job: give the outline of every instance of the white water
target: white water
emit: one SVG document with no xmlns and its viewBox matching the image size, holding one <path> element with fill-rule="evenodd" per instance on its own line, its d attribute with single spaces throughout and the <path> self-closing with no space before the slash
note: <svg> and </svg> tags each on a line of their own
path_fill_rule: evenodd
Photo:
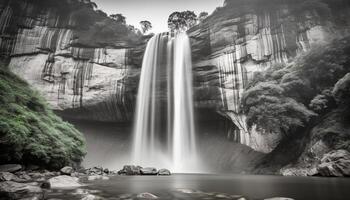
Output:
<svg viewBox="0 0 350 200">
<path fill-rule="evenodd" d="M 199 172 L 199 161 L 196 149 L 196 145 L 194 121 L 193 107 L 192 80 L 192 71 L 190 43 L 187 35 L 183 33 L 172 38 L 166 34 L 159 34 L 150 39 L 145 52 L 143 61 L 138 93 L 136 111 L 136 116 L 134 128 L 133 151 L 133 162 L 138 165 L 162 168 L 167 168 L 175 172 L 180 173 Z"/>
</svg>

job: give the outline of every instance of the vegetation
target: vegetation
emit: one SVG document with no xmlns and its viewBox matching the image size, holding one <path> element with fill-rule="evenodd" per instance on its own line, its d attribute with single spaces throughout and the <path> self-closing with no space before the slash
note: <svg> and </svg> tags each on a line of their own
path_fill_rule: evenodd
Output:
<svg viewBox="0 0 350 200">
<path fill-rule="evenodd" d="M 201 12 L 198 17 L 199 22 L 205 21 L 203 20 L 205 19 L 209 16 L 208 12 Z"/>
<path fill-rule="evenodd" d="M 0 68 L 0 163 L 15 162 L 19 162 L 23 164 L 33 164 L 53 168 L 59 168 L 63 166 L 81 162 L 85 154 L 85 142 L 82 134 L 78 131 L 70 124 L 63 121 L 50 110 L 45 102 L 38 93 L 32 90 L 27 83 L 20 79 L 2 66 Z"/>
<path fill-rule="evenodd" d="M 243 112 L 247 113 L 247 122 L 249 126 L 257 125 L 258 129 L 262 129 L 268 132 L 280 132 L 286 134 L 293 134 L 298 128 L 307 126 L 311 118 L 318 116 L 320 118 L 335 109 L 341 104 L 345 105 L 349 100 L 349 75 L 345 76 L 350 70 L 350 37 L 334 41 L 334 42 L 325 46 L 318 46 L 313 48 L 306 54 L 299 56 L 292 65 L 277 64 L 273 66 L 265 72 L 256 73 L 248 88 L 244 93 L 242 99 Z"/>
<path fill-rule="evenodd" d="M 181 12 L 174 12 L 169 16 L 168 21 L 168 25 L 169 29 L 173 32 L 181 31 L 185 31 L 192 27 L 196 25 L 198 20 L 197 15 L 192 11 L 185 11 Z"/>
<path fill-rule="evenodd" d="M 140 23 L 143 34 L 144 34 L 151 29 L 152 29 L 152 25 L 151 22 L 147 21 L 141 21 Z"/>
<path fill-rule="evenodd" d="M 113 19 L 114 19 L 117 23 L 126 24 L 126 17 L 121 14 L 113 14 L 109 16 Z"/>
</svg>

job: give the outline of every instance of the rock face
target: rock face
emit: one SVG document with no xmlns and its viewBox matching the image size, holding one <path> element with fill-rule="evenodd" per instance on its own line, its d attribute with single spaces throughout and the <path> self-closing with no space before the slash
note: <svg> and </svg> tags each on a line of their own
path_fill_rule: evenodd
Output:
<svg viewBox="0 0 350 200">
<path fill-rule="evenodd" d="M 142 41 L 141 36 L 130 30 L 127 25 L 120 24 L 109 18 L 102 13 L 94 10 L 91 4 L 77 0 L 65 0 L 58 3 L 52 0 L 42 3 L 34 1 L 23 2 L 18 0 L 12 1 L 1 1 L 0 6 L 0 16 L 1 38 L 0 43 L 2 56 L 10 56 L 11 60 L 9 66 L 12 71 L 27 81 L 44 95 L 53 108 L 75 118 L 109 121 L 130 121 L 132 112 L 136 85 L 132 78 L 134 74 L 134 68 L 139 67 L 140 55 L 136 47 L 142 47 Z"/>
<path fill-rule="evenodd" d="M 331 10 L 332 14 L 328 15 L 319 10 L 316 4 L 308 7 L 304 1 L 250 0 L 246 1 L 236 0 L 227 0 L 224 6 L 218 9 L 202 23 L 189 30 L 189 34 L 192 41 L 192 57 L 194 62 L 196 106 L 200 108 L 211 108 L 216 110 L 233 122 L 232 127 L 229 131 L 235 141 L 249 146 L 259 151 L 267 153 L 272 151 L 278 144 L 281 136 L 276 134 L 264 136 L 248 129 L 245 122 L 245 116 L 241 114 L 240 105 L 240 99 L 244 90 L 255 72 L 262 71 L 275 63 L 287 63 L 297 55 L 307 50 L 315 44 L 326 42 L 348 31 L 350 23 L 348 19 L 349 9 L 347 2 L 340 8 L 331 3 L 327 4 L 319 3 Z M 335 19 L 344 19 L 341 25 Z"/>
<path fill-rule="evenodd" d="M 60 111 L 64 116 L 81 119 L 124 122 L 131 121 L 142 59 L 146 42 L 149 38 L 137 34 L 124 25 L 115 22 L 100 11 L 96 11 L 87 1 L 73 0 L 54 1 L 48 0 L 40 4 L 35 1 L 5 0 L 0 3 L 0 50 L 2 58 L 10 58 L 10 69 L 18 75 L 26 80 L 43 94 L 54 109 Z M 246 126 L 245 118 L 240 109 L 240 100 L 243 92 L 255 72 L 264 70 L 275 63 L 288 62 L 315 44 L 325 42 L 349 32 L 349 3 L 344 1 L 340 7 L 327 0 L 320 6 L 316 5 L 310 6 L 303 1 L 255 0 L 227 0 L 223 7 L 218 8 L 215 12 L 201 23 L 187 32 L 191 38 L 195 92 L 195 104 L 198 109 L 213 109 L 233 122 L 226 132 L 236 142 L 247 145 L 258 151 L 266 153 L 271 152 L 279 143 L 281 136 L 277 134 L 260 134 Z M 319 9 L 327 6 L 326 10 Z"/>
</svg>

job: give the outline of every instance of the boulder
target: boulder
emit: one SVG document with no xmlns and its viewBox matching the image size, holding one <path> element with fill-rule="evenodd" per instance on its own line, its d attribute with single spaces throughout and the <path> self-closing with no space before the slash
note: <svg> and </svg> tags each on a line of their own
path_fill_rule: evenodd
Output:
<svg viewBox="0 0 350 200">
<path fill-rule="evenodd" d="M 140 169 L 141 175 L 157 175 L 158 173 L 158 172 L 156 168 L 146 167 L 148 168 L 142 168 Z"/>
<path fill-rule="evenodd" d="M 6 181 L 4 182 L 0 182 L 0 197 L 4 197 L 8 199 L 21 199 L 25 198 L 36 199 L 43 199 L 43 192 L 41 188 L 39 187 L 37 183 L 29 184 L 31 183 L 19 183 L 11 181 Z"/>
<path fill-rule="evenodd" d="M 137 198 L 146 199 L 157 199 L 159 198 L 155 195 L 147 192 L 146 193 L 142 193 L 137 195 Z"/>
<path fill-rule="evenodd" d="M 125 165 L 122 170 L 118 171 L 118 174 L 121 175 L 141 175 L 141 171 L 142 167 L 138 166 L 130 165 Z"/>
<path fill-rule="evenodd" d="M 0 165 L 0 172 L 11 172 L 11 173 L 19 171 L 22 169 L 22 166 L 17 164 L 7 164 L 5 165 Z"/>
<path fill-rule="evenodd" d="M 51 178 L 47 181 L 50 183 L 51 188 L 72 188 L 84 186 L 78 182 L 79 179 L 75 177 L 71 177 L 66 175 L 61 175 L 63 176 L 59 176 Z"/>
<path fill-rule="evenodd" d="M 67 166 L 65 167 L 64 167 L 59 171 L 64 175 L 69 175 L 73 173 L 74 171 L 75 170 L 71 167 Z"/>
<path fill-rule="evenodd" d="M 317 167 L 318 174 L 322 176 L 333 177 L 335 177 L 350 176 L 350 154 L 348 151 L 344 150 L 334 150 L 336 151 L 332 151 L 329 153 L 325 154 L 321 160 L 321 165 L 320 163 Z"/>
<path fill-rule="evenodd" d="M 171 172 L 167 169 L 161 169 L 158 171 L 158 175 L 163 176 L 167 176 L 171 175 Z"/>
<path fill-rule="evenodd" d="M 15 175 L 9 172 L 0 172 L 0 181 L 14 181 L 18 179 L 19 178 Z"/>
</svg>

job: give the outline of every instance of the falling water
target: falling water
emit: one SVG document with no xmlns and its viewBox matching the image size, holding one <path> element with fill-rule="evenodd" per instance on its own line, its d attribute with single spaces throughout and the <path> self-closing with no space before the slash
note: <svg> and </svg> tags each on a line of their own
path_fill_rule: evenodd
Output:
<svg viewBox="0 0 350 200">
<path fill-rule="evenodd" d="M 165 33 L 152 37 L 148 43 L 144 56 L 139 87 L 136 110 L 136 116 L 134 128 L 133 155 L 134 163 L 143 166 L 148 166 L 165 167 L 170 169 L 175 172 L 198 172 L 198 157 L 196 151 L 196 144 L 193 114 L 192 75 L 191 55 L 189 39 L 187 35 L 183 33 L 178 35 L 174 38 Z"/>
</svg>

